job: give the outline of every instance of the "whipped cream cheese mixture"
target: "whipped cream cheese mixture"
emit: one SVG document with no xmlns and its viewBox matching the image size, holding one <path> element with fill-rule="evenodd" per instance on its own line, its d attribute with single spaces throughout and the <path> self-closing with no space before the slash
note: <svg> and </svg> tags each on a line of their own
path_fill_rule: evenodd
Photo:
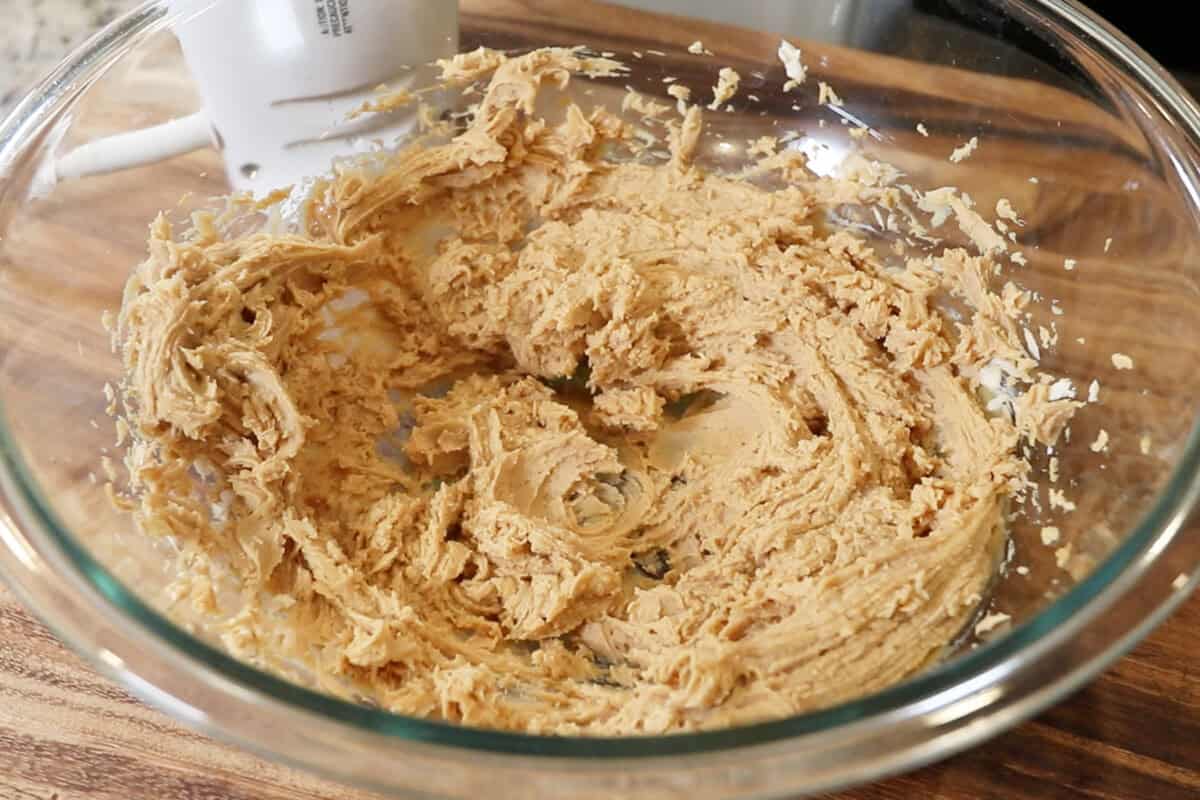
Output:
<svg viewBox="0 0 1200 800">
<path fill-rule="evenodd" d="M 1016 315 L 1030 297 L 1012 284 L 992 292 L 994 257 L 1005 245 L 952 189 L 926 199 L 872 163 L 838 179 L 813 176 L 800 153 L 759 141 L 762 158 L 740 175 L 713 174 L 693 164 L 707 113 L 698 105 L 639 104 L 667 132 L 669 159 L 648 158 L 636 124 L 604 108 L 586 108 L 562 100 L 571 75 L 620 76 L 621 64 L 574 49 L 543 49 L 515 57 L 480 49 L 442 65 L 450 83 L 490 77 L 482 101 L 458 135 L 343 165 L 312 189 L 299 227 L 236 200 L 239 219 L 200 213 L 185 232 L 160 219 L 152 226 L 148 257 L 131 278 L 114 332 L 127 371 L 119 392 L 130 486 L 118 496 L 148 536 L 171 537 L 180 552 L 174 601 L 207 616 L 229 650 L 248 660 L 402 713 L 489 727 L 553 734 L 632 734 L 707 729 L 814 710 L 891 685 L 930 664 L 971 621 L 999 564 L 1005 501 L 1027 481 L 1020 437 L 1051 444 L 1078 404 L 1051 394 L 1022 345 Z M 862 235 L 826 223 L 829 209 L 848 202 L 881 207 L 918 229 L 917 206 L 957 219 L 981 249 L 934 248 L 890 266 Z M 989 414 L 981 384 L 995 371 L 1033 388 Z M 956 323 L 941 308 L 946 297 L 968 312 Z"/>
</svg>

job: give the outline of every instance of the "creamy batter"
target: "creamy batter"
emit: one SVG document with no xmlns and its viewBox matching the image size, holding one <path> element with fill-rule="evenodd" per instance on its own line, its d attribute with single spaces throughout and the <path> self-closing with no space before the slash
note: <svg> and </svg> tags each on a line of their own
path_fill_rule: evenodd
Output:
<svg viewBox="0 0 1200 800">
<path fill-rule="evenodd" d="M 446 64 L 448 77 L 492 75 L 485 96 L 466 131 L 444 144 L 422 144 L 370 163 L 347 166 L 315 188 L 301 232 L 234 231 L 203 214 L 185 234 L 156 221 L 147 258 L 131 279 L 116 332 L 128 372 L 121 390 L 129 430 L 130 507 L 147 535 L 171 535 L 182 550 L 178 597 L 220 620 L 226 647 L 255 663 L 310 675 L 331 691 L 363 697 L 397 712 L 483 726 L 556 734 L 635 734 L 713 728 L 824 707 L 898 682 L 936 659 L 972 617 L 996 568 L 1001 508 L 1028 468 L 1015 454 L 1021 430 L 1051 442 L 1074 405 L 1034 396 L 1015 418 L 986 414 L 977 396 L 979 370 L 995 357 L 1029 375 L 1012 318 L 1020 293 L 990 294 L 991 257 L 953 249 L 888 270 L 862 238 L 824 227 L 825 210 L 853 195 L 856 184 L 813 178 L 796 153 L 765 157 L 751 179 L 710 174 L 692 164 L 704 118 L 696 106 L 670 125 L 670 161 L 652 164 L 621 156 L 634 140 L 631 123 L 605 110 L 568 106 L 545 118 L 538 92 L 553 96 L 575 73 L 618 74 L 618 63 L 555 48 L 513 58 L 482 50 Z M 934 301 L 949 294 L 974 309 L 966 323 L 951 323 Z"/>
</svg>

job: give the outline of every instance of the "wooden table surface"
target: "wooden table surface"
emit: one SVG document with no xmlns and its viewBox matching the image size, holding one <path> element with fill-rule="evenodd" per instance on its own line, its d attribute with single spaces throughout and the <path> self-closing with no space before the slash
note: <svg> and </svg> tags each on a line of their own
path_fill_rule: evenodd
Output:
<svg viewBox="0 0 1200 800">
<path fill-rule="evenodd" d="M 192 732 L 139 702 L 83 664 L 0 587 L 0 800 L 269 800 L 287 798 L 357 799 L 369 796 L 265 761 Z M 1200 653 L 1194 643 L 1200 630 L 1200 594 L 1192 599 L 1139 647 L 1086 688 L 1039 717 L 971 751 L 919 771 L 836 796 L 837 800 L 880 800 L 900 798 L 952 798 L 959 800 L 1075 799 L 1200 798 Z"/>
<path fill-rule="evenodd" d="M 0 589 L 0 800 L 364 800 L 370 796 L 265 761 L 195 733 L 137 701 L 86 666 L 25 611 L 6 590 Z M 1200 660 L 1194 643 L 1200 627 L 1200 597 L 1198 593 L 1135 650 L 1088 687 L 1037 718 L 977 748 L 925 769 L 834 796 L 838 800 L 953 800 L 1142 799 L 1200 798 Z"/>
</svg>

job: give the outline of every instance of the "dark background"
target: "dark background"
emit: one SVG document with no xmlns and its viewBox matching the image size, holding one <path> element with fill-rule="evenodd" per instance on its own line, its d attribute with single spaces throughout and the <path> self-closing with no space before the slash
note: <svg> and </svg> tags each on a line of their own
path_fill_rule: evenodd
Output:
<svg viewBox="0 0 1200 800">
<path fill-rule="evenodd" d="M 1182 0 L 1176 4 L 1158 0 L 1081 0 L 1084 4 L 1108 20 L 1165 66 L 1175 71 L 1200 73 L 1200 45 L 1186 20 L 1189 11 L 1196 6 L 1193 0 Z M 996 21 L 981 19 L 980 5 L 972 0 L 915 0 L 915 7 L 931 16 L 957 25 L 986 31 L 991 34 L 998 33 Z M 1020 40 L 1022 31 L 1005 27 L 1006 36 Z M 1030 49 L 1036 51 L 1037 43 L 1029 42 Z"/>
<path fill-rule="evenodd" d="M 1183 0 L 1176 5 L 1160 0 L 1094 0 L 1085 4 L 1107 19 L 1164 65 L 1172 69 L 1200 73 L 1200 45 L 1194 37 L 1189 41 L 1187 35 L 1193 28 L 1184 20 L 1195 7 L 1193 0 Z"/>
</svg>

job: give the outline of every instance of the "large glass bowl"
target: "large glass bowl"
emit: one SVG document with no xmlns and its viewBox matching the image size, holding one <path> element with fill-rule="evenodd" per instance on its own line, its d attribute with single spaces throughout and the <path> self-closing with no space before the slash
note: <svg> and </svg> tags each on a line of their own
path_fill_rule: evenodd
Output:
<svg viewBox="0 0 1200 800">
<path fill-rule="evenodd" d="M 99 33 L 32 92 L 0 129 L 0 569 L 18 595 L 66 641 L 133 692 L 194 726 L 267 755 L 369 788 L 416 796 L 768 797 L 834 788 L 918 765 L 976 743 L 1044 708 L 1089 678 L 1147 633 L 1195 585 L 1200 538 L 1183 531 L 1200 487 L 1196 426 L 1200 343 L 1200 111 L 1159 67 L 1121 35 L 1074 3 L 1052 0 L 923 3 L 885 0 L 600 3 L 463 0 L 460 48 L 583 44 L 623 56 L 644 50 L 625 82 L 664 97 L 667 74 L 705 93 L 720 66 L 733 66 L 745 77 L 736 113 L 719 115 L 725 142 L 702 153 L 710 168 L 737 167 L 747 138 L 794 129 L 825 170 L 856 148 L 896 165 L 918 186 L 958 185 L 986 209 L 1005 196 L 1027 220 L 1017 235 L 1030 264 L 1007 275 L 1056 302 L 1062 316 L 1039 310 L 1036 324 L 1056 323 L 1062 337 L 1045 366 L 1082 387 L 1098 379 L 1102 401 L 1083 410 L 1057 456 L 1076 511 L 1013 523 L 1013 558 L 989 606 L 1014 622 L 899 686 L 817 713 L 703 734 L 619 739 L 549 738 L 470 729 L 404 717 L 334 698 L 245 666 L 212 644 L 201 625 L 167 620 L 160 597 L 171 563 L 105 497 L 102 459 L 116 454 L 102 386 L 120 373 L 100 316 L 118 306 L 127 273 L 143 255 L 147 223 L 160 208 L 184 212 L 227 190 L 219 154 L 206 150 L 145 167 L 62 184 L 34 200 L 29 190 L 43 161 L 82 142 L 189 114 L 200 106 L 161 2 L 146 4 Z M 826 80 L 846 102 L 839 117 L 811 99 L 793 110 L 776 53 L 781 35 L 802 46 L 813 83 Z M 954 165 L 946 156 L 973 135 L 981 140 L 974 157 Z M 1052 517 L 1064 538 L 1052 548 L 1040 542 L 1039 526 Z M 1101 428 L 1110 435 L 1107 453 L 1090 449 Z M 1135 369 L 1116 370 L 1111 355 L 1129 354 Z M 697 38 L 717 55 L 688 53 Z M 852 137 L 859 123 L 876 133 Z"/>
</svg>

